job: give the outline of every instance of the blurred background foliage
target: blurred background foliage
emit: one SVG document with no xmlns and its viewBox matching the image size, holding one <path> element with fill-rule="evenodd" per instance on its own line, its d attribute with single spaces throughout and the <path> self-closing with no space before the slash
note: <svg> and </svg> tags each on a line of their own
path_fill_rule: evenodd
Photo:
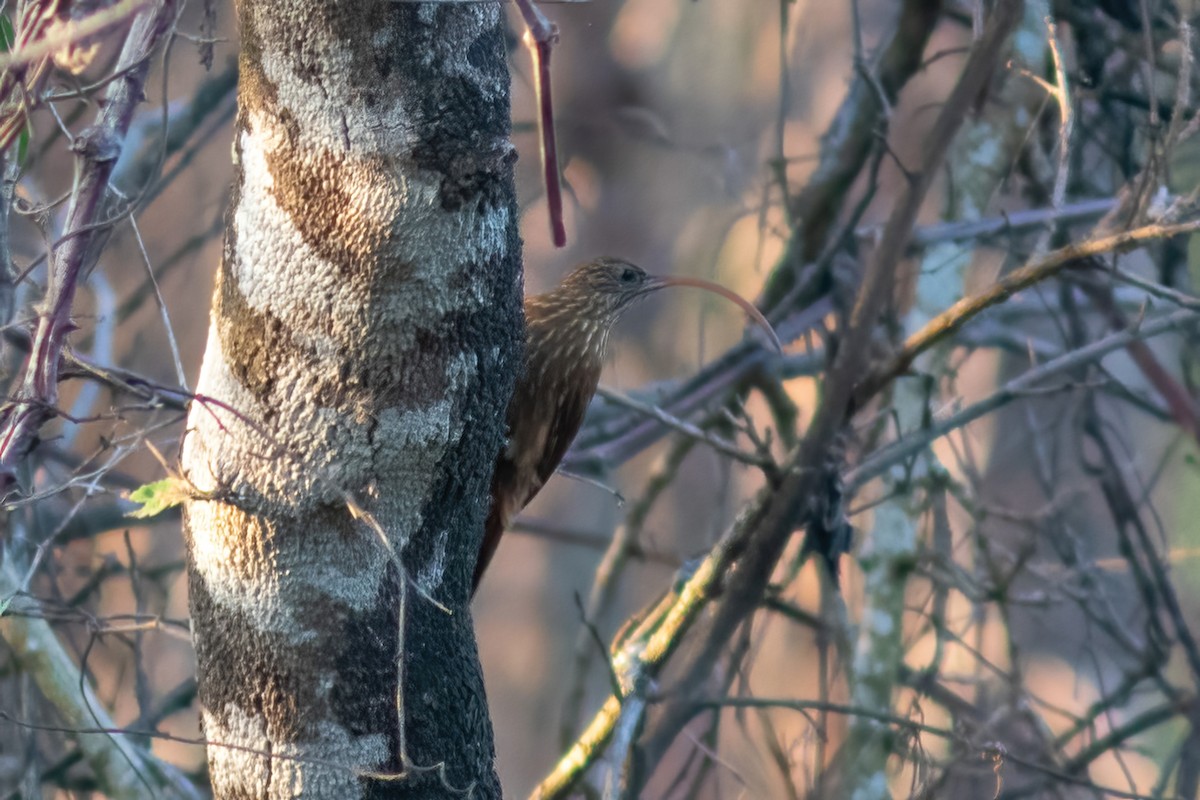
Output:
<svg viewBox="0 0 1200 800">
<path fill-rule="evenodd" d="M 901 651 L 893 693 L 875 710 L 963 737 L 893 725 L 886 781 L 862 797 L 1174 797 L 1200 769 L 1200 704 L 1184 624 L 1200 611 L 1200 535 L 1196 443 L 1131 355 L 1113 354 L 1090 371 L 1069 372 L 957 431 L 846 499 L 858 542 L 842 566 L 841 605 L 815 563 L 799 566 L 799 535 L 760 614 L 746 625 L 722 683 L 734 696 L 849 704 L 861 696 L 847 670 L 866 611 L 882 614 L 868 573 L 888 530 L 910 540 L 906 568 L 891 575 Z M 949 2 L 941 9 L 918 69 L 874 133 L 874 156 L 854 169 L 829 212 L 837 223 L 820 240 L 797 243 L 794 200 L 821 166 L 821 150 L 842 136 L 834 115 L 902 21 L 895 2 L 619 0 L 545 4 L 560 31 L 553 69 L 569 246 L 552 247 L 540 177 L 531 72 L 513 12 L 511 66 L 527 292 L 548 290 L 571 265 L 600 254 L 619 255 L 654 272 L 703 276 L 758 298 L 773 270 L 822 258 L 836 266 L 815 320 L 788 345 L 789 356 L 819 364 L 829 328 L 922 151 L 939 108 L 957 77 L 989 3 Z M 104 727 L 97 718 L 74 721 L 39 675 L 32 654 L 58 640 L 115 726 L 197 738 L 180 518 L 170 512 L 149 523 L 127 519 L 129 490 L 162 477 L 174 462 L 183 419 L 178 393 L 135 399 L 98 381 L 70 380 L 7 514 L 0 634 L 0 797 L 84 796 L 97 787 L 84 737 L 55 728 Z M 1102 212 L 1081 213 L 1053 226 L 1005 226 L 1021 212 L 1111 201 L 1147 173 L 1177 196 L 1197 188 L 1197 137 L 1164 150 L 1172 120 L 1196 120 L 1192 96 L 1187 3 L 1059 0 L 1029 4 L 1010 54 L 971 111 L 917 218 L 926 237 L 903 263 L 890 309 L 895 338 L 1042 250 L 1085 238 Z M 512 797 L 530 792 L 612 688 L 598 647 L 708 549 L 763 483 L 761 474 L 706 447 L 668 438 L 593 481 L 556 477 L 504 543 L 474 605 L 503 782 Z M 231 4 L 213 0 L 185 7 L 170 47 L 156 65 L 112 184 L 139 201 L 133 224 L 117 224 L 75 304 L 74 351 L 96 366 L 131 371 L 158 387 L 192 384 L 200 366 L 229 183 L 237 46 Z M 1028 290 L 937 350 L 849 432 L 851 467 L 884 445 L 986 398 L 1006 380 L 1114 329 L 1102 301 L 1064 280 Z M 854 716 L 778 706 L 701 714 L 654 767 L 643 797 L 850 797 L 832 776 Z M 9 286 L 4 375 L 19 376 L 46 273 L 40 260 L 59 232 L 74 173 L 65 130 L 78 132 L 95 113 L 94 85 L 112 70 L 119 28 L 50 72 L 38 89 L 57 95 L 33 114 L 8 176 L 16 179 L 4 242 L 19 279 Z M 741 340 L 744 321 L 733 307 L 693 292 L 663 292 L 628 316 L 619 329 L 604 384 L 622 392 L 693 375 Z M 821 388 L 815 367 L 788 375 L 777 398 L 750 393 L 744 415 L 778 455 L 811 417 Z M 1192 295 L 1197 245 L 1182 236 L 1120 259 L 1123 268 Z M 583 606 L 610 538 L 633 527 L 636 539 L 602 614 L 583 625 Z M 1195 339 L 1186 332 L 1155 342 L 1155 358 L 1191 398 L 1196 380 Z M 181 740 L 133 738 L 203 788 L 204 749 Z M 1055 18 L 1074 124 L 1064 151 L 1055 64 L 1045 18 Z M 1112 301 L 1129 321 L 1153 317 L 1164 303 L 1122 286 Z M 991 233 L 937 239 L 938 223 L 999 220 Z M 1116 513 L 1114 465 L 1124 482 L 1127 517 Z M 709 420 L 747 448 L 753 443 L 728 420 Z M 779 405 L 795 404 L 796 429 L 781 429 Z"/>
</svg>

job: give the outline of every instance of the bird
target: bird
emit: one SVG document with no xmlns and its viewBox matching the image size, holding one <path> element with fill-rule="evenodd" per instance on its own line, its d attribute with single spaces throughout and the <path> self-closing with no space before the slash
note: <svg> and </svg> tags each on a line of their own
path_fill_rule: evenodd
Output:
<svg viewBox="0 0 1200 800">
<path fill-rule="evenodd" d="M 526 340 L 524 363 L 506 412 L 507 440 L 496 461 L 491 486 L 491 503 L 472 581 L 473 597 L 506 529 L 555 472 L 579 430 L 599 382 L 612 329 L 624 313 L 639 299 L 670 286 L 692 286 L 714 292 L 738 304 L 768 335 L 777 351 L 782 349 L 769 323 L 751 303 L 721 285 L 693 277 L 658 277 L 627 261 L 616 257 L 600 257 L 576 266 L 553 290 L 525 298 Z"/>
</svg>

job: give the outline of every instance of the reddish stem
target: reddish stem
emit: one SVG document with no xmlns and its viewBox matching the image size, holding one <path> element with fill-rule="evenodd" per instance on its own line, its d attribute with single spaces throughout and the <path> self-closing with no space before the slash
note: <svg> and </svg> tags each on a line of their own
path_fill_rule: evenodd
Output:
<svg viewBox="0 0 1200 800">
<path fill-rule="evenodd" d="M 558 40 L 558 28 L 544 16 L 531 0 L 515 0 L 527 27 L 524 42 L 530 51 L 534 69 L 542 167 L 553 243 L 558 247 L 563 247 L 567 241 L 563 213 L 562 196 L 553 108 L 550 66 L 551 49 Z"/>
</svg>

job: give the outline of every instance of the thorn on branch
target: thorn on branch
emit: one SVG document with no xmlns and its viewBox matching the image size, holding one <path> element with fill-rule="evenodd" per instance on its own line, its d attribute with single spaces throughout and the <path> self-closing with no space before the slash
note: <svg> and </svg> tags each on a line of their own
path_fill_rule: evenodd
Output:
<svg viewBox="0 0 1200 800">
<path fill-rule="evenodd" d="M 104 126 L 95 125 L 87 128 L 78 135 L 71 143 L 70 150 L 78 156 L 96 163 L 102 163 L 115 161 L 119 158 L 122 148 L 122 140 L 116 131 Z"/>
</svg>

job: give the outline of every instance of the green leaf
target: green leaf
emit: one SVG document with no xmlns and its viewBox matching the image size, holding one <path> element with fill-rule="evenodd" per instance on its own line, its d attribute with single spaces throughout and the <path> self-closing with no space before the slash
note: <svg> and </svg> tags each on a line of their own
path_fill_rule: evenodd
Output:
<svg viewBox="0 0 1200 800">
<path fill-rule="evenodd" d="M 15 42 L 15 32 L 11 21 L 8 16 L 0 15 L 0 52 L 9 52 Z"/>
<path fill-rule="evenodd" d="M 28 147 L 30 140 L 30 133 L 31 129 L 28 123 L 18 137 L 17 158 L 17 166 L 24 166 L 28 152 Z"/>
<path fill-rule="evenodd" d="M 1186 248 L 1187 258 L 1187 267 L 1189 276 L 1192 282 L 1192 286 L 1200 285 L 1197 281 L 1200 280 L 1200 235 L 1193 234 L 1188 237 Z"/>
<path fill-rule="evenodd" d="M 1169 157 L 1169 175 L 1168 188 L 1175 194 L 1188 194 L 1200 187 L 1200 141 L 1191 138 L 1178 145 Z"/>
<path fill-rule="evenodd" d="M 185 501 L 190 495 L 188 488 L 183 481 L 173 477 L 140 486 L 129 494 L 129 499 L 133 502 L 141 504 L 141 508 L 128 512 L 126 516 L 139 519 L 151 518 Z"/>
</svg>

